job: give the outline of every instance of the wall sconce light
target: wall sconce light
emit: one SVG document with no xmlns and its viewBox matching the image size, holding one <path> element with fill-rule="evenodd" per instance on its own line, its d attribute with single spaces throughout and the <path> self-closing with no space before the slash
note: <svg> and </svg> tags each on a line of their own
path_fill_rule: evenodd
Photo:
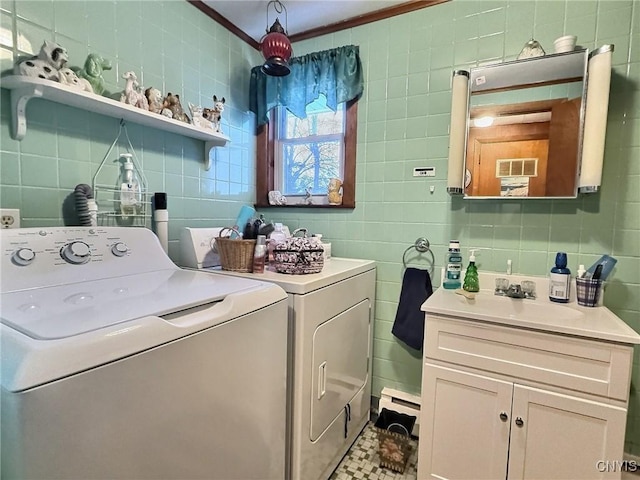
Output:
<svg viewBox="0 0 640 480">
<path fill-rule="evenodd" d="M 449 148 L 447 192 L 451 195 L 459 195 L 463 194 L 463 173 L 466 144 L 467 110 L 469 90 L 469 80 L 470 72 L 463 70 L 457 70 L 453 72 L 452 85 L 452 93 L 451 116 L 449 135 L 450 139 Z"/>
<path fill-rule="evenodd" d="M 615 45 L 605 45 L 589 53 L 587 76 L 586 111 L 585 112 L 581 163 L 578 187 L 578 193 L 594 193 L 598 191 L 601 184 L 609 97 L 611 74 L 612 53 Z"/>
<path fill-rule="evenodd" d="M 292 54 L 292 47 L 287 35 L 286 29 L 282 27 L 277 17 L 272 26 L 268 29 L 266 35 L 261 39 L 260 49 L 265 59 L 265 62 L 260 70 L 267 75 L 274 76 L 287 76 L 290 72 L 290 67 L 287 63 Z M 286 8 L 279 0 L 271 0 L 267 6 L 267 28 L 269 24 L 269 8 L 272 4 L 277 14 L 285 13 L 285 27 L 289 26 Z"/>
</svg>

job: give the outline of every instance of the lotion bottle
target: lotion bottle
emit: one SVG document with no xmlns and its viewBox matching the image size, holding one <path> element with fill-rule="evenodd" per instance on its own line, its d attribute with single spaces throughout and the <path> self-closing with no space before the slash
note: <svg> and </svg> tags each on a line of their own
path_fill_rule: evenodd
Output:
<svg viewBox="0 0 640 480">
<path fill-rule="evenodd" d="M 275 247 L 278 243 L 286 240 L 287 236 L 283 229 L 283 223 L 275 223 L 275 227 L 274 231 L 270 234 L 269 241 L 269 246 L 268 250 L 269 262 L 274 262 L 275 260 L 273 251 Z"/>
<path fill-rule="evenodd" d="M 570 295 L 571 274 L 570 269 L 567 268 L 567 254 L 564 252 L 559 252 L 556 254 L 555 265 L 551 270 L 549 280 L 549 299 L 554 302 L 563 303 L 568 303 Z"/>
<path fill-rule="evenodd" d="M 475 263 L 476 258 L 475 255 L 476 249 L 470 249 L 469 263 L 466 270 L 463 286 L 463 290 L 470 292 L 479 292 L 479 281 L 477 267 Z"/>
<path fill-rule="evenodd" d="M 118 185 L 120 193 L 120 210 L 123 217 L 134 215 L 138 212 L 142 202 L 140 183 L 137 177 L 132 159 L 133 155 L 129 153 L 123 153 L 118 157 L 122 162 L 122 169 Z"/>
<path fill-rule="evenodd" d="M 253 263 L 253 273 L 264 273 L 265 263 L 267 252 L 266 239 L 266 235 L 258 235 L 254 252 Z"/>
</svg>

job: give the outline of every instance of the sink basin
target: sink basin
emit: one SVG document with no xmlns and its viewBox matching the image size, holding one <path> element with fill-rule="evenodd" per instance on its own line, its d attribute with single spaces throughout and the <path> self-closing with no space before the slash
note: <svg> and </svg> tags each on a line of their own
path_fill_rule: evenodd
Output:
<svg viewBox="0 0 640 480">
<path fill-rule="evenodd" d="M 451 306 L 453 310 L 458 309 L 464 312 L 473 312 L 477 315 L 486 315 L 494 318 L 498 317 L 513 320 L 538 322 L 545 319 L 552 318 L 557 321 L 564 320 L 577 320 L 584 317 L 584 313 L 567 305 L 554 304 L 545 300 L 538 299 L 534 300 L 528 299 L 513 299 L 508 297 L 496 296 L 488 292 L 480 292 L 472 301 L 460 295 L 455 295 L 455 306 Z"/>
</svg>

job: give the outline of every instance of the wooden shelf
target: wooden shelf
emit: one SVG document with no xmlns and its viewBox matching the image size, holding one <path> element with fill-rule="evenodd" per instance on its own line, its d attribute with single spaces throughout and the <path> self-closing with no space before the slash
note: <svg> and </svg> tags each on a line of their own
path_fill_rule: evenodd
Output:
<svg viewBox="0 0 640 480">
<path fill-rule="evenodd" d="M 195 127 L 190 124 L 171 119 L 158 114 L 140 109 L 109 98 L 86 92 L 77 90 L 53 81 L 16 75 L 0 78 L 0 86 L 11 90 L 12 137 L 17 140 L 22 140 L 26 134 L 27 127 L 26 116 L 26 105 L 31 98 L 41 98 L 134 123 L 205 141 L 204 161 L 206 171 L 210 168 L 209 152 L 213 148 L 227 145 L 229 139 L 226 135 Z"/>
</svg>

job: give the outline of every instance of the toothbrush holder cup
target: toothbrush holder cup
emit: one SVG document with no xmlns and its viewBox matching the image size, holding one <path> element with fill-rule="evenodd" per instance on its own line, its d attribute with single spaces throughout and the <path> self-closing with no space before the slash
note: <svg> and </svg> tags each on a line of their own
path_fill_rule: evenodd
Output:
<svg viewBox="0 0 640 480">
<path fill-rule="evenodd" d="M 603 285 L 603 281 L 601 279 L 583 278 L 576 278 L 576 289 L 578 305 L 589 307 L 593 307 L 597 306 Z"/>
</svg>

